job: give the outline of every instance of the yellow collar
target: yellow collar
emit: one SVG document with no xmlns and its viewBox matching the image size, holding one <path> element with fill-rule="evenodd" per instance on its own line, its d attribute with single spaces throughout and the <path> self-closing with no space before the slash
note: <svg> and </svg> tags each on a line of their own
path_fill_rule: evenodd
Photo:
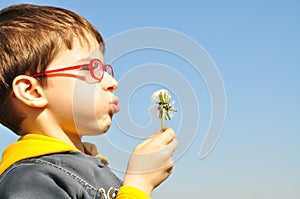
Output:
<svg viewBox="0 0 300 199">
<path fill-rule="evenodd" d="M 23 136 L 16 142 L 8 146 L 4 151 L 2 155 L 2 159 L 0 165 L 0 175 L 9 167 L 13 164 L 21 160 L 35 157 L 48 154 L 64 152 L 75 151 L 79 151 L 77 148 L 67 143 L 60 140 L 54 138 L 41 135 L 33 134 L 28 134 Z"/>
</svg>

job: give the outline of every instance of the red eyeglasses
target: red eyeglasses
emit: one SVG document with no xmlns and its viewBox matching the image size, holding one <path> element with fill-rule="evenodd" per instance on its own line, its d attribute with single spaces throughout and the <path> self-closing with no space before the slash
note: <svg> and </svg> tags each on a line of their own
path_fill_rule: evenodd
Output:
<svg viewBox="0 0 300 199">
<path fill-rule="evenodd" d="M 58 69 L 50 70 L 43 72 L 29 75 L 33 77 L 50 76 L 63 76 L 80 77 L 76 75 L 72 74 L 66 74 L 64 73 L 54 74 L 55 73 L 70 70 L 80 69 L 84 74 L 85 79 L 83 79 L 89 83 L 96 83 L 101 81 L 105 72 L 106 72 L 113 77 L 114 77 L 113 69 L 111 65 L 107 64 L 104 65 L 99 59 L 92 59 L 89 64 L 85 64 L 81 65 L 67 67 Z"/>
</svg>

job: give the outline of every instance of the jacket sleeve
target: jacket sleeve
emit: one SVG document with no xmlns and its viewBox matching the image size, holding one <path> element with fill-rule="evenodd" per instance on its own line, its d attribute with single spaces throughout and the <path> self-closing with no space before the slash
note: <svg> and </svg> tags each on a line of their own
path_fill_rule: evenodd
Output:
<svg viewBox="0 0 300 199">
<path fill-rule="evenodd" d="M 140 190 L 134 187 L 130 186 L 122 186 L 119 191 L 117 196 L 116 199 L 152 199 L 149 196 Z"/>
</svg>

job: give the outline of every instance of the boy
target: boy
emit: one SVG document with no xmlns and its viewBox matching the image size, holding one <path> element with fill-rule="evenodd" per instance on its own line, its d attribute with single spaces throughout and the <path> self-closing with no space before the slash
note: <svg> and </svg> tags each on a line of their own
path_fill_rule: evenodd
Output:
<svg viewBox="0 0 300 199">
<path fill-rule="evenodd" d="M 82 136 L 103 134 L 110 128 L 112 116 L 119 111 L 118 99 L 113 93 L 119 83 L 113 78 L 113 68 L 109 65 L 104 65 L 103 55 L 104 47 L 103 39 L 97 30 L 85 19 L 70 11 L 60 8 L 22 4 L 11 6 L 0 11 L 0 122 L 21 137 L 17 142 L 12 144 L 4 151 L 0 167 L 0 198 L 10 199 L 59 198 L 149 198 L 152 191 L 171 174 L 173 163 L 172 154 L 178 146 L 174 131 L 169 128 L 159 131 L 136 147 L 129 161 L 126 174 L 122 183 L 109 169 L 106 160 L 97 156 L 95 146 L 81 142 Z M 92 100 L 88 97 L 92 91 Z"/>
</svg>

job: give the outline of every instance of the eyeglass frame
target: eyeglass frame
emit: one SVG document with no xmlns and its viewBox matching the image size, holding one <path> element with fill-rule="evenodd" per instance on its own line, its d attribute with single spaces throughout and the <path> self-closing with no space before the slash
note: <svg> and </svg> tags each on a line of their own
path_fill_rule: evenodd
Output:
<svg viewBox="0 0 300 199">
<path fill-rule="evenodd" d="M 49 70 L 43 71 L 45 72 L 41 72 L 34 74 L 29 74 L 29 76 L 34 77 L 51 76 L 53 76 L 48 74 L 54 73 L 71 70 L 80 69 L 89 69 L 90 74 L 92 78 L 96 80 L 96 82 L 101 82 L 102 78 L 103 80 L 104 72 L 107 72 L 107 69 L 108 67 L 111 73 L 109 73 L 113 78 L 114 76 L 114 74 L 112 66 L 109 64 L 103 64 L 103 62 L 101 60 L 97 59 L 91 59 L 89 63 L 87 64 L 81 64 L 79 65 L 66 67 L 57 69 Z M 102 73 L 101 77 L 97 78 L 95 75 L 94 71 L 93 64 L 96 60 L 97 61 L 99 62 L 101 67 Z M 76 75 L 70 74 L 66 74 L 64 73 L 60 75 L 58 74 L 54 75 L 57 76 L 67 76 L 76 77 Z"/>
</svg>

